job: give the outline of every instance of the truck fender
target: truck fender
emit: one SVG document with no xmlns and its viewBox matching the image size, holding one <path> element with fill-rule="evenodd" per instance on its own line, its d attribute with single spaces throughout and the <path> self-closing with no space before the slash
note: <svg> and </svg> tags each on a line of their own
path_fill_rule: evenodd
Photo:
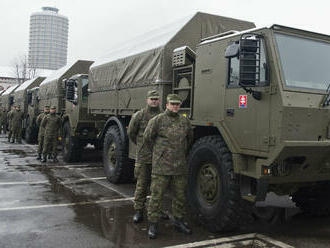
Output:
<svg viewBox="0 0 330 248">
<path fill-rule="evenodd" d="M 112 116 L 107 120 L 101 133 L 99 136 L 99 138 L 103 139 L 107 131 L 110 126 L 114 125 L 118 126 L 120 133 L 121 138 L 123 142 L 126 142 L 127 138 L 127 131 L 124 123 L 119 119 L 115 116 Z"/>
</svg>

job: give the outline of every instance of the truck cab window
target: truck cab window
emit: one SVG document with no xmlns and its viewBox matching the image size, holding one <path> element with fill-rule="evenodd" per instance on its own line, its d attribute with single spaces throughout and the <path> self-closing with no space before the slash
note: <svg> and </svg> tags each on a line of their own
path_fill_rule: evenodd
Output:
<svg viewBox="0 0 330 248">
<path fill-rule="evenodd" d="M 239 80 L 239 61 L 238 57 L 232 57 L 234 58 L 229 58 L 229 70 L 228 85 L 229 87 L 234 86 L 238 86 Z"/>
</svg>

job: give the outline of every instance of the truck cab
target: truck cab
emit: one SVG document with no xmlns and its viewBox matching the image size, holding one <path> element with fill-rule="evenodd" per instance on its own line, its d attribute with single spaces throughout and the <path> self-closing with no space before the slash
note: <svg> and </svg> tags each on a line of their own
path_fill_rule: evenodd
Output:
<svg viewBox="0 0 330 248">
<path fill-rule="evenodd" d="M 76 74 L 68 79 L 64 79 L 63 81 L 65 88 L 65 111 L 63 115 L 63 157 L 66 162 L 76 161 L 80 159 L 82 149 L 89 143 L 93 145 L 97 148 L 99 148 L 99 144 L 96 137 L 98 132 L 96 125 L 96 119 L 92 118 L 88 113 L 88 75 L 84 74 Z"/>
</svg>

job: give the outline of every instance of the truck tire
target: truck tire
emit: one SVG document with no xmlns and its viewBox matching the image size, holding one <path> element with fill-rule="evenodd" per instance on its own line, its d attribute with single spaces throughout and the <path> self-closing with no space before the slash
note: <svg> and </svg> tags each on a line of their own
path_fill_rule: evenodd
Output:
<svg viewBox="0 0 330 248">
<path fill-rule="evenodd" d="M 81 146 L 78 138 L 71 136 L 71 130 L 70 123 L 66 121 L 63 127 L 63 144 L 62 142 L 63 150 L 63 160 L 66 162 L 75 162 L 80 161 L 83 147 Z"/>
<path fill-rule="evenodd" d="M 326 182 L 312 187 L 307 187 L 301 188 L 296 192 L 292 195 L 292 199 L 295 203 L 297 207 L 298 207 L 305 213 L 309 215 L 316 216 L 326 216 L 330 215 L 330 200 L 327 196 L 330 190 L 330 182 Z"/>
<path fill-rule="evenodd" d="M 252 222 L 253 218 L 251 212 L 252 208 L 251 203 L 243 200 L 240 193 L 239 181 L 234 177 L 233 168 L 232 156 L 225 143 L 219 135 L 213 135 L 200 138 L 193 146 L 189 158 L 189 175 L 187 191 L 187 198 L 190 210 L 197 220 L 199 222 L 208 228 L 211 232 L 228 231 L 232 231 L 245 223 Z"/>
<path fill-rule="evenodd" d="M 133 167 L 130 162 L 128 158 L 128 151 L 126 143 L 123 140 L 120 134 L 119 128 L 116 126 L 111 126 L 107 131 L 104 139 L 103 152 L 103 163 L 104 169 L 106 176 L 111 183 L 121 183 L 126 182 L 130 180 L 132 176 Z"/>
</svg>

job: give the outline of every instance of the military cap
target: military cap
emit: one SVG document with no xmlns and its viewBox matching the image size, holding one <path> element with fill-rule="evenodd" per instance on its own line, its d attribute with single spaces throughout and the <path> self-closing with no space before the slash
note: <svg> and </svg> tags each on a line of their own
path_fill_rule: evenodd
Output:
<svg viewBox="0 0 330 248">
<path fill-rule="evenodd" d="M 51 109 L 56 109 L 56 107 L 57 106 L 53 105 L 52 104 Z"/>
<path fill-rule="evenodd" d="M 167 102 L 170 103 L 181 103 L 182 101 L 180 97 L 176 94 L 169 94 L 167 97 Z"/>
<path fill-rule="evenodd" d="M 150 90 L 149 92 L 148 90 L 147 97 L 148 99 L 152 98 L 156 98 L 159 99 L 160 97 L 160 96 L 157 90 Z"/>
<path fill-rule="evenodd" d="M 43 107 L 46 109 L 49 109 L 50 107 L 51 106 L 47 105 Z"/>
</svg>

